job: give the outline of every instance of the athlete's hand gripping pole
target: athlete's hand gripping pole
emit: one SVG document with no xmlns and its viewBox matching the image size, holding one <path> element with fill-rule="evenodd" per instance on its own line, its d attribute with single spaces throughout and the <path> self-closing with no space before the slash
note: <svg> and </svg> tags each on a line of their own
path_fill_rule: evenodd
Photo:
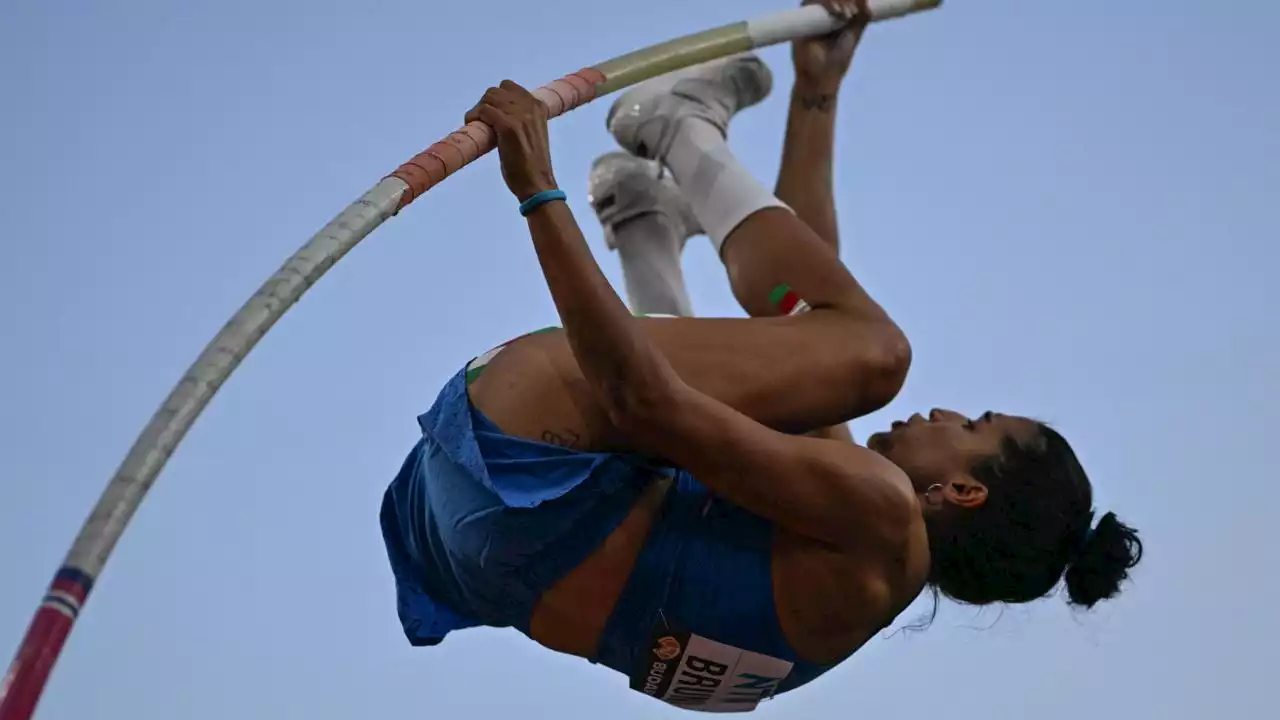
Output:
<svg viewBox="0 0 1280 720">
<path fill-rule="evenodd" d="M 376 228 L 429 189 L 494 148 L 493 134 L 482 122 L 471 122 L 414 157 L 338 214 L 273 274 L 220 330 L 193 363 L 144 428 L 89 515 L 35 613 L 14 660 L 0 682 L 0 720 L 30 720 L 52 668 L 107 559 L 166 462 L 213 396 L 257 342 L 324 273 Z M 745 51 L 833 31 L 846 20 L 830 15 L 821 5 L 810 5 L 681 37 L 633 52 L 567 76 L 535 91 L 554 118 L 599 97 L 671 71 Z M 870 21 L 884 20 L 938 7 L 942 0 L 866 0 Z"/>
</svg>

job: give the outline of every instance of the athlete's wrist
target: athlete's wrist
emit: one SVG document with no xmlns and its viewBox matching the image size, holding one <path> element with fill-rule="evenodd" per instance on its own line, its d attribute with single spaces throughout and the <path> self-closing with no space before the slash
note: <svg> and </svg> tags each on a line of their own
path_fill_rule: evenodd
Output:
<svg viewBox="0 0 1280 720">
<path fill-rule="evenodd" d="M 793 107 L 807 112 L 826 113 L 831 113 L 835 111 L 837 105 L 840 87 L 840 82 L 822 81 L 797 81 L 792 90 L 791 101 Z"/>
<path fill-rule="evenodd" d="M 528 181 L 521 184 L 518 190 L 513 192 L 518 202 L 523 203 L 539 193 L 558 189 L 558 185 L 553 175 L 547 172 L 545 175 Z"/>
<path fill-rule="evenodd" d="M 533 194 L 521 201 L 518 209 L 521 215 L 527 218 L 544 206 L 554 203 L 562 203 L 567 201 L 567 194 L 558 188 L 552 187 Z"/>
</svg>

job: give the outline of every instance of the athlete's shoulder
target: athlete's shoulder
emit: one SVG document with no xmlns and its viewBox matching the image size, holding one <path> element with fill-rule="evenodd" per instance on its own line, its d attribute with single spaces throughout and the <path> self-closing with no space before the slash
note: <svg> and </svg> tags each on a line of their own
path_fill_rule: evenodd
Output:
<svg viewBox="0 0 1280 720">
<path fill-rule="evenodd" d="M 848 506 L 849 522 L 865 523 L 875 542 L 867 546 L 876 550 L 869 562 L 894 590 L 895 595 L 924 581 L 929 567 L 928 539 L 920 501 L 907 474 L 895 464 L 878 453 L 850 441 L 824 440 L 810 445 L 814 453 L 822 453 L 826 462 L 846 469 L 857 484 L 859 493 L 874 500 Z M 877 509 L 875 517 L 868 517 L 867 504 Z"/>
</svg>

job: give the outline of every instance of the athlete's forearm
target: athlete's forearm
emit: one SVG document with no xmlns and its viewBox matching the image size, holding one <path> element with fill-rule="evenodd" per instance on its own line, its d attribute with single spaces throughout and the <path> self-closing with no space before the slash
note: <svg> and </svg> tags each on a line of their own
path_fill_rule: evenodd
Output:
<svg viewBox="0 0 1280 720">
<path fill-rule="evenodd" d="M 602 406 L 611 416 L 626 411 L 656 393 L 674 374 L 647 337 L 599 268 L 568 205 L 563 202 L 550 202 L 528 215 L 528 224 L 538 258 L 573 353 L 585 378 Z"/>
<path fill-rule="evenodd" d="M 775 195 L 793 209 L 798 217 L 803 221 L 825 242 L 838 251 L 838 231 L 833 189 L 833 155 L 838 88 L 802 82 L 796 84 L 792 91 L 781 165 Z"/>
</svg>

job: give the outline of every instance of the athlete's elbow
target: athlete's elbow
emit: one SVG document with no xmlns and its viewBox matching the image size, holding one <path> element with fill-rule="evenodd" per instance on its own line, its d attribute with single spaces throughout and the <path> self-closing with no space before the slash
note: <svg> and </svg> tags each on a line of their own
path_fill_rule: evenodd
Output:
<svg viewBox="0 0 1280 720">
<path fill-rule="evenodd" d="M 643 373 L 644 377 L 632 377 L 626 380 L 613 383 L 602 399 L 604 409 L 612 426 L 626 435 L 634 437 L 647 435 L 650 430 L 659 424 L 662 418 L 670 412 L 676 390 L 671 378 L 665 377 L 663 373 Z"/>
</svg>

